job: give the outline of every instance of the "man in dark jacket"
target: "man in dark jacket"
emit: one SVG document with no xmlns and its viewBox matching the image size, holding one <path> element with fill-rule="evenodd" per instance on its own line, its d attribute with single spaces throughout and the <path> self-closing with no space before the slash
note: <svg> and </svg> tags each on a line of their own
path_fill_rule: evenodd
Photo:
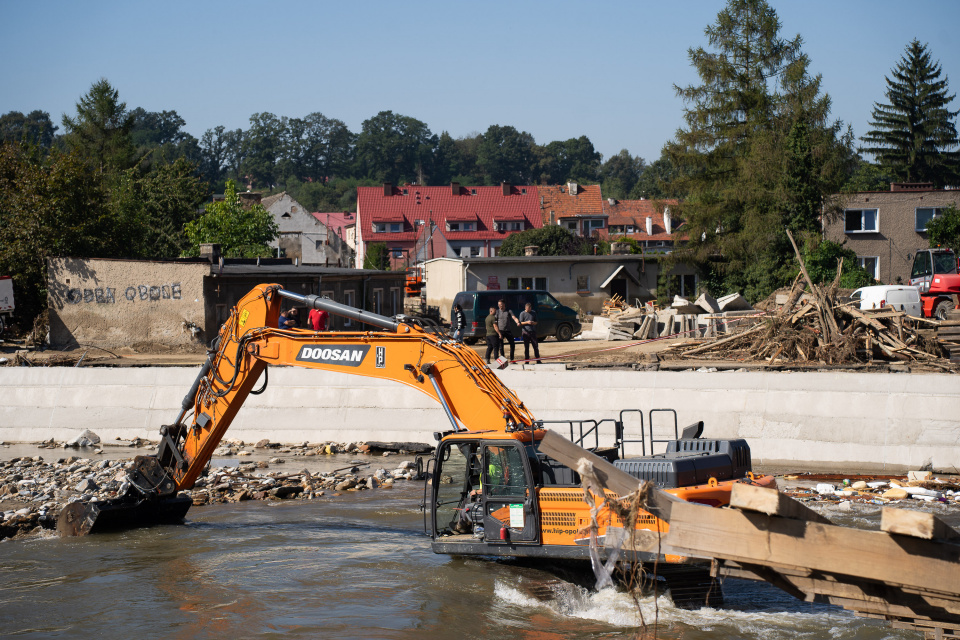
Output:
<svg viewBox="0 0 960 640">
<path fill-rule="evenodd" d="M 505 300 L 501 298 L 498 302 L 498 307 L 495 311 L 496 317 L 496 321 L 500 338 L 499 355 L 506 357 L 505 350 L 506 344 L 509 344 L 510 360 L 514 360 L 515 356 L 515 335 L 514 328 L 518 326 L 519 322 L 513 312 L 507 309 Z"/>
<path fill-rule="evenodd" d="M 491 354 L 496 359 L 501 351 L 500 332 L 496 320 L 496 308 L 491 307 L 485 321 L 486 337 L 487 346 L 485 354 L 486 363 L 490 364 Z"/>
</svg>

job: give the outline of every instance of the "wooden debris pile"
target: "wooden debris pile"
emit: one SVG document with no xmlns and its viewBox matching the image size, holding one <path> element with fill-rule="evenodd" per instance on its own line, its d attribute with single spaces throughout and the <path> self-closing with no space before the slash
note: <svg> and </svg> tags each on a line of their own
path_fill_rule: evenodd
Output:
<svg viewBox="0 0 960 640">
<path fill-rule="evenodd" d="M 940 322 L 935 332 L 935 337 L 951 363 L 960 364 L 960 310 L 948 312 L 947 317 L 944 321 Z"/>
<path fill-rule="evenodd" d="M 619 294 L 615 294 L 611 297 L 603 302 L 601 314 L 604 317 L 609 317 L 612 313 L 617 313 L 628 308 L 629 305 L 626 302 Z"/>
<path fill-rule="evenodd" d="M 878 362 L 906 362 L 915 367 L 939 371 L 960 371 L 960 367 L 944 359 L 944 352 L 939 343 L 918 326 L 918 321 L 892 309 L 864 312 L 856 308 L 855 302 L 841 303 L 838 299 L 840 263 L 834 283 L 824 287 L 814 285 L 800 259 L 801 276 L 795 281 L 785 304 L 776 311 L 763 317 L 760 323 L 723 338 L 695 345 L 679 345 L 670 351 L 661 353 L 662 358 L 718 359 L 777 364 L 863 365 Z M 801 299 L 806 290 L 810 295 Z"/>
</svg>

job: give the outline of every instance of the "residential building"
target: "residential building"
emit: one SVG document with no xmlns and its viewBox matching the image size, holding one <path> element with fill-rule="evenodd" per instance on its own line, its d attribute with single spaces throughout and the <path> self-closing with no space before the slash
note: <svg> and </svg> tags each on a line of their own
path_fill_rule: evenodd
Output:
<svg viewBox="0 0 960 640">
<path fill-rule="evenodd" d="M 604 211 L 600 185 L 580 185 L 574 182 L 569 182 L 565 185 L 547 186 L 538 186 L 537 191 L 540 198 L 542 220 L 544 226 L 558 224 L 578 236 L 590 237 L 607 227 L 607 215 Z"/>
<path fill-rule="evenodd" d="M 290 259 L 220 259 L 217 245 L 203 245 L 207 250 L 205 257 L 173 260 L 132 260 L 69 258 L 47 258 L 50 345 L 60 348 L 73 348 L 81 345 L 109 349 L 165 348 L 201 352 L 215 336 L 237 302 L 259 283 L 276 283 L 296 293 L 326 296 L 338 302 L 388 316 L 402 313 L 405 278 L 401 272 L 295 265 Z M 331 315 L 331 330 L 365 330 L 369 328 L 356 321 Z M 301 322 L 306 322 L 307 309 L 300 308 Z"/>
<path fill-rule="evenodd" d="M 464 187 L 456 183 L 440 187 L 409 185 L 396 186 L 386 183 L 379 187 L 358 187 L 357 215 L 358 225 L 356 261 L 362 267 L 367 245 L 378 242 L 386 243 L 391 256 L 391 268 L 404 268 L 418 260 L 446 257 L 487 257 L 496 255 L 501 242 L 511 233 L 542 226 L 540 206 L 536 187 L 511 185 Z"/>
<path fill-rule="evenodd" d="M 622 255 L 580 256 L 536 256 L 514 257 L 438 258 L 425 261 L 426 305 L 439 307 L 441 315 L 448 318 L 453 299 L 459 291 L 471 290 L 528 289 L 548 290 L 563 304 L 587 313 L 599 314 L 602 310 L 603 301 L 616 294 L 634 304 L 656 299 L 661 254 L 645 255 Z M 696 291 L 697 275 L 692 269 L 684 265 L 678 265 L 670 272 L 671 280 L 675 278 L 679 286 L 687 286 L 687 296 Z"/>
<path fill-rule="evenodd" d="M 262 199 L 259 201 L 273 217 L 279 229 L 278 238 L 270 245 L 277 250 L 278 257 L 286 257 L 298 264 L 349 267 L 355 262 L 354 251 L 346 242 L 342 233 L 337 233 L 336 229 L 343 227 L 342 221 L 335 219 L 336 226 L 332 227 L 324 223 L 322 215 L 339 217 L 343 214 L 312 214 L 285 191 Z"/>
<path fill-rule="evenodd" d="M 605 239 L 614 240 L 621 237 L 625 237 L 638 241 L 645 249 L 665 251 L 671 250 L 686 238 L 681 229 L 682 225 L 672 218 L 670 207 L 676 207 L 677 200 L 618 200 L 610 198 L 603 201 L 603 209 L 607 219 L 607 228 L 600 231 L 600 236 Z"/>
<path fill-rule="evenodd" d="M 879 281 L 888 284 L 907 283 L 909 279 L 913 255 L 916 249 L 930 247 L 926 232 L 927 223 L 945 208 L 960 205 L 960 190 L 933 189 L 931 183 L 892 183 L 889 191 L 865 192 L 831 195 L 824 207 L 824 238 L 841 244 L 856 253 L 858 262 Z"/>
</svg>

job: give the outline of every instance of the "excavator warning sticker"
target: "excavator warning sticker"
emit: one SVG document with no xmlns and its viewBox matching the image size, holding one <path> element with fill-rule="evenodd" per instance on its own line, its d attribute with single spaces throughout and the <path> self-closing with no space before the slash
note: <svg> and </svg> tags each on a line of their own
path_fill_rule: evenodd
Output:
<svg viewBox="0 0 960 640">
<path fill-rule="evenodd" d="M 369 349 L 370 345 L 303 345 L 296 357 L 296 361 L 332 364 L 355 367 L 360 365 Z"/>
<path fill-rule="evenodd" d="M 244 309 L 241 313 L 239 319 L 239 325 L 242 329 L 244 327 L 248 318 L 250 314 L 249 310 Z"/>
</svg>

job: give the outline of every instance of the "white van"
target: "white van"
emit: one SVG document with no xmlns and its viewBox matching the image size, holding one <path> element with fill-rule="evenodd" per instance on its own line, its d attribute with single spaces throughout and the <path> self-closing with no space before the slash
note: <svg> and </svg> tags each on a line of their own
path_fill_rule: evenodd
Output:
<svg viewBox="0 0 960 640">
<path fill-rule="evenodd" d="M 859 301 L 861 310 L 881 309 L 885 307 L 889 307 L 915 317 L 922 317 L 922 304 L 918 287 L 912 286 L 890 285 L 878 285 L 856 289 L 851 296 L 851 301 Z"/>
</svg>

